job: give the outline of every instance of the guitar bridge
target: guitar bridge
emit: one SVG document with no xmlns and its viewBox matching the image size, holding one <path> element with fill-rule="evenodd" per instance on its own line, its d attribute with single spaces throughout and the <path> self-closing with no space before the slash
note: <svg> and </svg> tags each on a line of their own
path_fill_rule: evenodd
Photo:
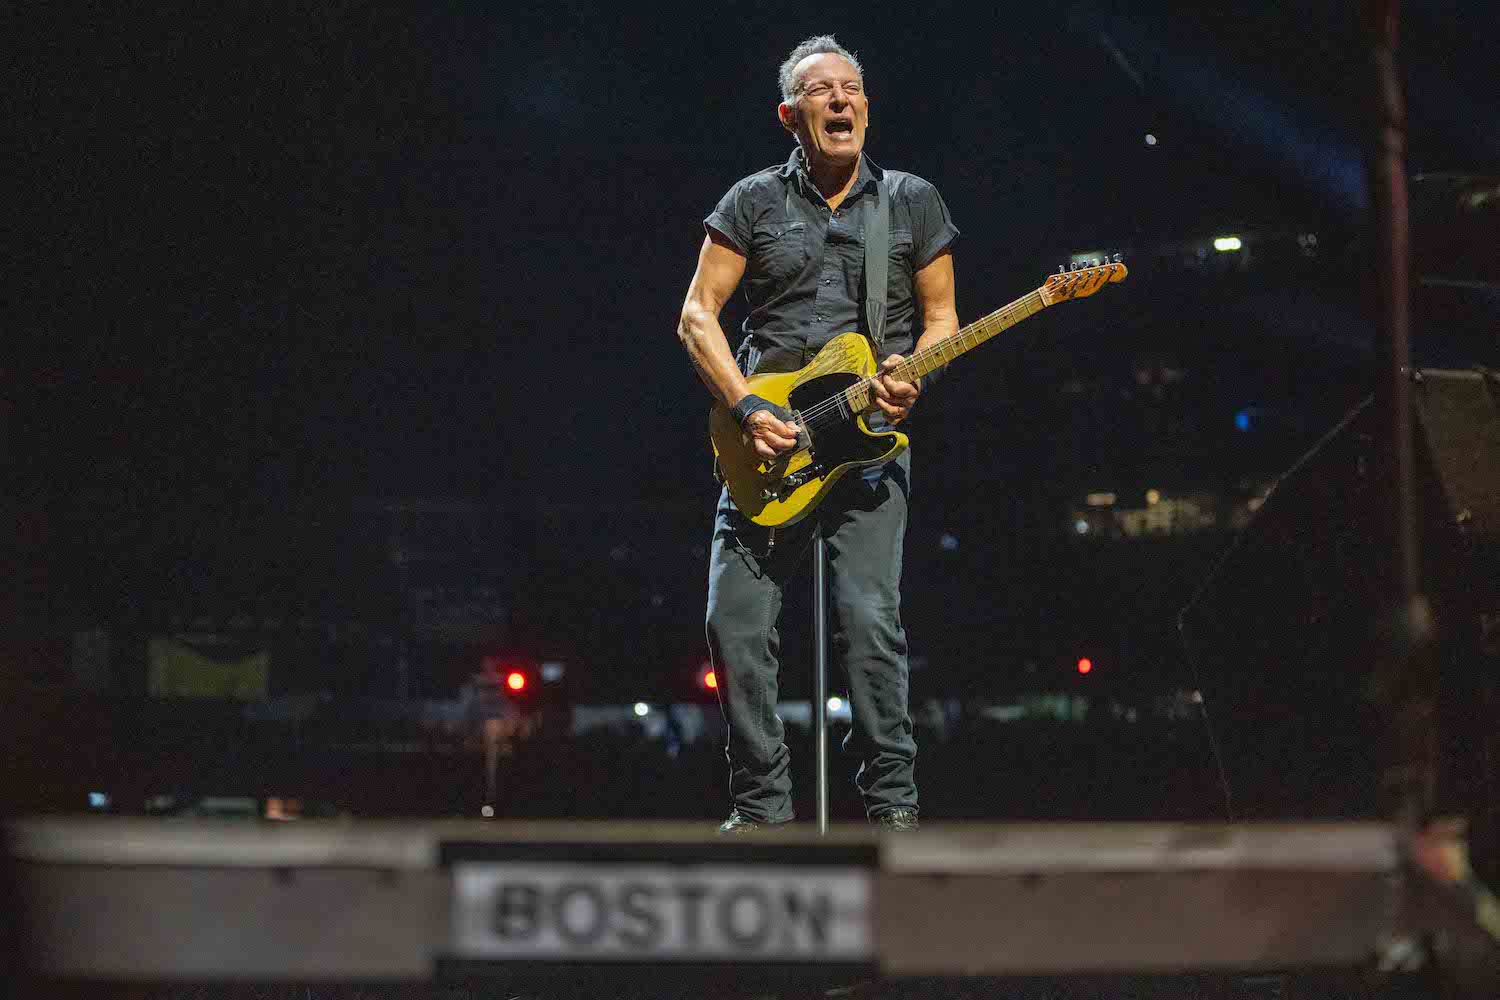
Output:
<svg viewBox="0 0 1500 1000">
<path fill-rule="evenodd" d="M 813 463 L 781 479 L 772 486 L 767 487 L 762 490 L 761 498 L 765 502 L 773 502 L 783 499 L 805 484 L 819 477 L 826 471 L 821 463 Z"/>
</svg>

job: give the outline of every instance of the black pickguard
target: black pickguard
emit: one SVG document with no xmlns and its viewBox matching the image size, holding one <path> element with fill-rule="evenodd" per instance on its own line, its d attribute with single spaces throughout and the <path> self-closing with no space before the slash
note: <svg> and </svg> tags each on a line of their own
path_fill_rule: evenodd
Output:
<svg viewBox="0 0 1500 1000">
<path fill-rule="evenodd" d="M 794 388 L 788 396 L 788 407 L 803 414 L 812 438 L 812 453 L 815 461 L 828 470 L 844 464 L 873 462 L 886 454 L 895 444 L 895 432 L 882 432 L 873 438 L 861 430 L 845 408 L 836 407 L 830 400 L 845 389 L 862 380 L 862 376 L 844 372 L 835 372 L 815 378 Z M 809 414 L 815 408 L 822 412 Z"/>
</svg>

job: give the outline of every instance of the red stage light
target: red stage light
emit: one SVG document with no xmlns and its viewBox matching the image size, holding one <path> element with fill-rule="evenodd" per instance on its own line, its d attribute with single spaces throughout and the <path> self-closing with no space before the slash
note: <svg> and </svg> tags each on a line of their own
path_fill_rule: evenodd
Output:
<svg viewBox="0 0 1500 1000">
<path fill-rule="evenodd" d="M 1077 665 L 1077 669 L 1080 674 L 1087 674 L 1091 671 L 1093 666 L 1092 662 L 1088 657 L 1078 659 Z"/>
<path fill-rule="evenodd" d="M 506 684 L 509 689 L 514 692 L 519 692 L 524 689 L 527 683 L 527 678 L 521 671 L 510 671 L 506 678 Z"/>
<path fill-rule="evenodd" d="M 716 690 L 718 685 L 716 675 L 712 669 L 708 669 L 703 674 L 701 678 L 702 685 L 707 689 L 712 690 Z"/>
</svg>

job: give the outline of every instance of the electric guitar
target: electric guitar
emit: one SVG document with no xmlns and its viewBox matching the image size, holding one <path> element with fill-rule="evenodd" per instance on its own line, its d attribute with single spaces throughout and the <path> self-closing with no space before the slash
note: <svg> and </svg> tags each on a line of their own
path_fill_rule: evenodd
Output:
<svg viewBox="0 0 1500 1000">
<path fill-rule="evenodd" d="M 718 471 L 737 507 L 756 524 L 771 527 L 789 526 L 809 515 L 846 472 L 893 459 L 908 446 L 908 436 L 898 431 L 871 431 L 865 416 L 878 410 L 872 383 L 877 367 L 868 339 L 855 331 L 834 337 L 809 364 L 796 372 L 753 375 L 748 378 L 750 392 L 790 409 L 801 432 L 796 446 L 770 460 L 763 460 L 746 441 L 728 408 L 716 401 L 710 413 L 710 433 Z M 1108 283 L 1124 280 L 1128 269 L 1116 258 L 1052 274 L 1042 286 L 928 348 L 913 353 L 888 373 L 899 381 L 912 382 L 1047 307 L 1064 301 L 1088 297 Z"/>
</svg>

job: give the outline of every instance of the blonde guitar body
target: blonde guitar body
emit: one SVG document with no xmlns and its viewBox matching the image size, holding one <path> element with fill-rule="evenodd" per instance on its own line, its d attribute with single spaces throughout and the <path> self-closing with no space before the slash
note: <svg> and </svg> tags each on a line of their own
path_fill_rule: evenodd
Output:
<svg viewBox="0 0 1500 1000">
<path fill-rule="evenodd" d="M 841 394 L 873 376 L 877 367 L 867 339 L 859 333 L 846 333 L 833 338 L 808 365 L 796 372 L 750 376 L 750 392 L 792 410 L 804 432 L 798 446 L 770 461 L 761 459 L 745 441 L 729 409 L 716 403 L 710 415 L 710 434 L 720 474 L 740 511 L 758 525 L 776 527 L 792 525 L 810 513 L 846 472 L 895 459 L 908 445 L 907 435 L 896 431 L 871 431 L 863 414 L 851 413 Z"/>
<path fill-rule="evenodd" d="M 908 447 L 908 438 L 898 431 L 871 431 L 865 416 L 878 410 L 873 386 L 876 364 L 868 340 L 856 332 L 835 336 L 804 369 L 791 373 L 754 375 L 748 379 L 750 392 L 792 410 L 803 433 L 797 446 L 769 461 L 762 460 L 744 440 L 730 410 L 717 402 L 710 413 L 710 432 L 719 474 L 738 508 L 756 524 L 769 527 L 792 525 L 809 514 L 846 472 L 891 460 Z M 1063 301 L 1088 297 L 1104 286 L 1125 279 L 1128 270 L 1116 259 L 1075 264 L 1072 270 L 1061 268 L 1038 288 L 929 347 L 917 351 L 893 367 L 888 375 L 899 381 L 913 382 L 1039 311 Z"/>
</svg>

